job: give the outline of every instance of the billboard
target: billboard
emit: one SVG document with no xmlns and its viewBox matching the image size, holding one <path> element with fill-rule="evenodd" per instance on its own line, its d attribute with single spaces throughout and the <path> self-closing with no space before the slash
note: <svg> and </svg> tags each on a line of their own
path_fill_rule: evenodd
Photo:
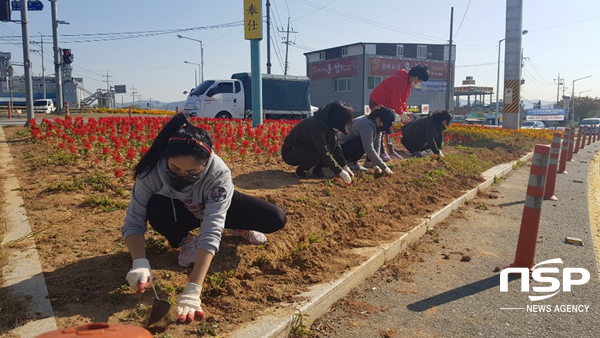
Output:
<svg viewBox="0 0 600 338">
<path fill-rule="evenodd" d="M 430 80 L 447 80 L 447 72 L 448 64 L 444 61 L 421 60 L 415 59 L 403 59 L 383 57 L 370 57 L 370 71 L 369 75 L 374 76 L 387 76 L 395 74 L 397 71 L 402 69 L 409 70 L 418 65 L 427 66 L 430 77 Z"/>
<path fill-rule="evenodd" d="M 327 60 L 329 61 L 316 62 L 310 65 L 310 79 L 329 78 L 348 77 L 357 74 L 358 70 L 358 57 L 347 57 L 346 58 Z"/>
<path fill-rule="evenodd" d="M 565 109 L 527 109 L 526 120 L 535 121 L 565 121 Z"/>
<path fill-rule="evenodd" d="M 126 92 L 126 85 L 115 85 L 114 88 L 115 94 L 125 94 Z"/>
</svg>

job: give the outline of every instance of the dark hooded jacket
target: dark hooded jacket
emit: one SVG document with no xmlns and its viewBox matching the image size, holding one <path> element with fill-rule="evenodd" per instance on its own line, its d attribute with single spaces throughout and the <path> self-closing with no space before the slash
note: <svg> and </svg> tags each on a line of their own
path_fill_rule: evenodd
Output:
<svg viewBox="0 0 600 338">
<path fill-rule="evenodd" d="M 442 121 L 434 118 L 434 116 L 429 116 L 427 117 L 418 119 L 410 123 L 402 128 L 402 137 L 401 142 L 408 151 L 412 153 L 426 149 L 431 149 L 432 152 L 437 155 L 442 148 L 442 133 L 445 128 L 442 123 Z"/>
<path fill-rule="evenodd" d="M 282 148 L 282 153 L 294 149 L 308 149 L 316 151 L 320 157 L 320 161 L 322 165 L 329 168 L 334 174 L 338 175 L 343 170 L 342 167 L 348 164 L 343 155 L 339 142 L 337 131 L 333 130 L 334 126 L 330 126 L 330 113 L 329 109 L 330 105 L 326 105 L 325 107 L 318 110 L 313 116 L 306 119 L 295 125 L 285 139 Z"/>
</svg>

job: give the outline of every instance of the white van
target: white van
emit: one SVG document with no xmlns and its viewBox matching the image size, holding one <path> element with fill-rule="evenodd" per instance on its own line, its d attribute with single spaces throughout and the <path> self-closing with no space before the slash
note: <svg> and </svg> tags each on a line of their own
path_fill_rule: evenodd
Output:
<svg viewBox="0 0 600 338">
<path fill-rule="evenodd" d="M 34 101 L 33 105 L 33 109 L 34 113 L 44 113 L 48 114 L 52 113 L 56 111 L 56 107 L 51 99 L 39 99 Z"/>
<path fill-rule="evenodd" d="M 587 134 L 593 133 L 597 133 L 599 128 L 600 128 L 600 118 L 595 117 L 597 118 L 586 118 L 582 119 L 580 123 L 580 127 L 587 127 L 588 129 Z"/>
</svg>

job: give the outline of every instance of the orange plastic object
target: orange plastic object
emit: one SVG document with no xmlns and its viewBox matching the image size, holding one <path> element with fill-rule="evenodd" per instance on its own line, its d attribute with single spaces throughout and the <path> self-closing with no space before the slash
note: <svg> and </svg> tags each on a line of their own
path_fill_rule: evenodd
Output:
<svg viewBox="0 0 600 338">
<path fill-rule="evenodd" d="M 108 338 L 152 338 L 152 334 L 148 331 L 140 327 L 128 325 L 115 325 L 103 323 L 93 323 L 75 327 L 65 328 L 45 333 L 36 337 L 37 338 L 68 338 L 73 337 Z"/>
</svg>

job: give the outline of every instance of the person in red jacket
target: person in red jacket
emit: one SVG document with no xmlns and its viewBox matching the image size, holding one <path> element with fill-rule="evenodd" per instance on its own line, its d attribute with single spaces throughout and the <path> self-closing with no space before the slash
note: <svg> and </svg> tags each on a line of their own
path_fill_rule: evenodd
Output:
<svg viewBox="0 0 600 338">
<path fill-rule="evenodd" d="M 404 70 L 404 69 L 397 71 L 395 75 L 390 76 L 382 81 L 373 91 L 370 96 L 369 105 L 372 111 L 376 106 L 382 106 L 393 109 L 400 117 L 401 121 L 405 124 L 412 121 L 412 117 L 408 113 L 407 100 L 411 93 L 412 87 L 419 86 L 422 81 L 428 81 L 429 77 L 427 66 L 423 66 L 417 65 L 409 71 Z M 402 158 L 399 154 L 394 151 L 392 142 L 390 136 L 385 133 L 385 140 L 390 153 L 389 155 L 385 153 L 385 148 L 382 141 L 382 159 L 398 158 Z"/>
</svg>

